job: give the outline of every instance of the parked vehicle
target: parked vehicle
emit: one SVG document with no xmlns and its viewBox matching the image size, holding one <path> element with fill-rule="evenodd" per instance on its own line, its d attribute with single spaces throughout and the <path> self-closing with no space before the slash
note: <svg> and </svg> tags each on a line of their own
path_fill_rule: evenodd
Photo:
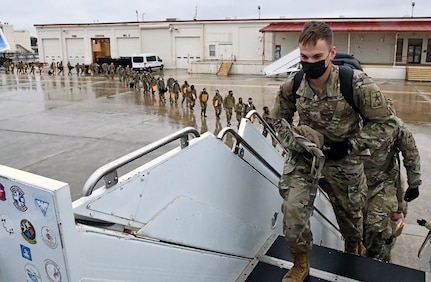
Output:
<svg viewBox="0 0 431 282">
<path fill-rule="evenodd" d="M 96 61 L 99 65 L 103 65 L 101 64 L 106 63 L 109 65 L 112 61 L 116 67 L 121 66 L 125 68 L 127 66 L 131 67 L 132 63 L 131 62 L 131 57 L 124 57 L 116 58 L 112 58 L 108 56 L 109 57 L 105 57 L 97 58 Z"/>
<path fill-rule="evenodd" d="M 147 71 L 151 72 L 154 69 L 158 69 L 163 70 L 164 66 L 163 64 L 163 60 L 157 55 L 153 53 L 144 53 L 142 54 L 134 54 L 132 57 L 132 69 L 138 71 Z"/>
</svg>

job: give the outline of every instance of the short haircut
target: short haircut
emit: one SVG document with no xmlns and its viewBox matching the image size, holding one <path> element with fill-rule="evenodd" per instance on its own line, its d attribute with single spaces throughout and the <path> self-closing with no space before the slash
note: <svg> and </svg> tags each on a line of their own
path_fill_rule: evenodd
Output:
<svg viewBox="0 0 431 282">
<path fill-rule="evenodd" d="M 322 39 L 326 41 L 329 46 L 333 46 L 333 34 L 332 30 L 326 23 L 319 21 L 311 21 L 305 23 L 302 31 L 300 34 L 298 42 L 303 45 L 311 44 L 314 46 L 316 45 L 318 40 Z"/>
</svg>

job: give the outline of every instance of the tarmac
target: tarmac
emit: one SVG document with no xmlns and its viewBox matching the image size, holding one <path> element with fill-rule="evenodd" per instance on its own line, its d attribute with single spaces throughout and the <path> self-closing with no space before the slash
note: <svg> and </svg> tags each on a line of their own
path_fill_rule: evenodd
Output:
<svg viewBox="0 0 431 282">
<path fill-rule="evenodd" d="M 194 127 L 201 133 L 208 131 L 216 134 L 227 125 L 225 112 L 223 110 L 220 121 L 216 119 L 214 109 L 209 101 L 206 119 L 201 115 L 199 101 L 193 111 L 181 104 L 181 97 L 178 105 L 159 102 L 158 96 L 144 95 L 142 90 L 133 89 L 121 83 L 117 78 L 111 79 L 102 75 L 96 76 L 59 75 L 49 76 L 45 71 L 41 74 L 6 74 L 0 67 L 0 164 L 65 182 L 70 185 L 72 200 L 79 198 L 85 182 L 95 170 L 107 163 L 188 126 Z M 404 120 L 413 133 L 421 155 L 422 184 L 419 198 L 410 203 L 404 232 L 398 239 L 393 255 L 393 263 L 418 269 L 424 269 L 417 257 L 417 252 L 427 232 L 425 228 L 416 225 L 416 219 L 423 218 L 431 221 L 431 205 L 427 204 L 431 198 L 430 181 L 427 177 L 431 172 L 431 82 L 409 82 L 402 80 L 375 80 L 386 96 L 393 99 L 398 116 Z M 257 75 L 231 75 L 227 77 L 218 77 L 213 74 L 188 74 L 186 70 L 165 70 L 161 72 L 154 72 L 154 76 L 164 75 L 165 81 L 172 75 L 181 84 L 186 80 L 197 89 L 198 93 L 205 87 L 212 98 L 217 88 L 223 97 L 232 89 L 236 99 L 242 96 L 244 103 L 251 96 L 258 111 L 262 112 L 264 106 L 272 106 L 275 93 L 285 77 L 268 77 Z M 141 161 L 141 163 L 163 153 L 163 150 L 152 153 Z M 199 164 L 188 164 L 193 172 L 199 173 Z M 234 115 L 232 119 L 232 128 L 236 128 L 237 123 Z M 203 168 L 210 178 L 211 168 Z"/>
</svg>

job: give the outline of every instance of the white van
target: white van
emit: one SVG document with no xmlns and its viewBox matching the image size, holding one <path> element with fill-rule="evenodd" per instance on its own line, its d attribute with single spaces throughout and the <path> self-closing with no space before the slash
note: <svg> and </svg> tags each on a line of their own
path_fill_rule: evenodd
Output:
<svg viewBox="0 0 431 282">
<path fill-rule="evenodd" d="M 145 70 L 150 72 L 154 69 L 158 69 L 163 70 L 164 67 L 162 59 L 157 55 L 153 53 L 144 53 L 142 54 L 136 54 L 132 55 L 132 69 L 138 71 L 143 71 Z"/>
</svg>

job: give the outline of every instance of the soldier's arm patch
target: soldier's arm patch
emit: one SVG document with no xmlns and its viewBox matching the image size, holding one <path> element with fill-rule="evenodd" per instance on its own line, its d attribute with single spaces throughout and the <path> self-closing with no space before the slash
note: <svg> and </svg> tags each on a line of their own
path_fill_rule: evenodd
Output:
<svg viewBox="0 0 431 282">
<path fill-rule="evenodd" d="M 380 108 L 384 106 L 383 100 L 383 96 L 380 91 L 376 91 L 371 94 L 371 107 L 374 109 Z"/>
</svg>

